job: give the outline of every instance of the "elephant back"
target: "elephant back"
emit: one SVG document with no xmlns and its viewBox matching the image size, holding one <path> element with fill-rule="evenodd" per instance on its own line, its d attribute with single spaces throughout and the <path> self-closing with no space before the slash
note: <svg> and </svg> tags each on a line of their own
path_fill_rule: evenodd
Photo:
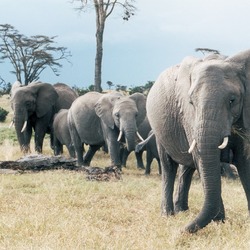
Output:
<svg viewBox="0 0 250 250">
<path fill-rule="evenodd" d="M 55 105 L 55 112 L 57 112 L 61 109 L 69 109 L 74 100 L 78 97 L 78 94 L 71 88 L 67 85 L 63 83 L 57 83 L 53 85 L 59 97 L 58 98 Z"/>
</svg>

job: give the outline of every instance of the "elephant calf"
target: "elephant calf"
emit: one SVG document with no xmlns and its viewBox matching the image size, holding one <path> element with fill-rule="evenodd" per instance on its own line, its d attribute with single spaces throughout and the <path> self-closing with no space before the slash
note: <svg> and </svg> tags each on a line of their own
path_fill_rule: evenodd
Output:
<svg viewBox="0 0 250 250">
<path fill-rule="evenodd" d="M 75 158 L 75 152 L 71 139 L 69 128 L 67 120 L 68 113 L 68 109 L 61 109 L 56 115 L 55 113 L 53 124 L 53 130 L 54 136 L 53 140 L 54 152 L 55 155 L 58 155 L 63 153 L 63 146 L 64 144 L 67 148 L 70 156 L 74 158 Z"/>
</svg>

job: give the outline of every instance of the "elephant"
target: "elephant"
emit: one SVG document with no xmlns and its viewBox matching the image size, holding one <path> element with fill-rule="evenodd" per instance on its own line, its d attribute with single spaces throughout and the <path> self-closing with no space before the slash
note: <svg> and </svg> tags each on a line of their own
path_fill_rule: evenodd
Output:
<svg viewBox="0 0 250 250">
<path fill-rule="evenodd" d="M 54 155 L 59 155 L 63 153 L 63 144 L 67 147 L 69 154 L 72 158 L 75 158 L 75 150 L 73 145 L 72 142 L 69 129 L 67 115 L 68 117 L 68 109 L 62 109 L 57 113 L 55 115 L 53 121 L 53 139 Z"/>
<path fill-rule="evenodd" d="M 43 141 L 46 133 L 50 133 L 52 142 L 53 135 L 51 132 L 54 114 L 63 108 L 68 109 L 72 103 L 78 96 L 75 91 L 65 84 L 59 83 L 52 85 L 48 83 L 37 82 L 33 82 L 29 84 L 30 85 L 17 87 L 16 84 L 11 96 L 11 106 L 14 112 L 14 116 L 13 120 L 19 144 L 22 152 L 26 154 L 26 153 L 30 152 L 30 142 L 32 134 L 32 129 L 34 129 L 35 135 L 34 137 L 35 141 L 35 151 L 42 154 Z"/>
<path fill-rule="evenodd" d="M 138 127 L 138 131 L 142 138 L 144 139 L 149 135 L 147 134 L 151 131 L 151 127 L 148 120 L 147 115 L 144 120 Z M 137 164 L 137 168 L 140 169 L 145 169 L 142 156 L 144 151 L 146 150 L 146 146 L 139 151 L 135 151 L 136 160 Z M 121 150 L 121 154 L 122 160 L 121 158 L 122 163 L 122 167 L 126 167 L 127 158 L 131 152 L 132 151 L 128 151 L 126 147 L 122 147 Z"/>
<path fill-rule="evenodd" d="M 77 164 L 80 166 L 89 166 L 96 151 L 103 146 L 108 149 L 112 165 L 116 166 L 121 170 L 120 147 L 121 143 L 126 143 L 129 151 L 134 150 L 135 146 L 136 136 L 138 136 L 138 127 L 144 120 L 146 113 L 146 97 L 139 92 L 129 96 L 123 96 L 120 92 L 101 93 L 92 91 L 94 92 L 89 92 L 77 98 L 73 103 L 69 110 L 68 119 L 71 137 L 74 145 L 77 157 Z M 88 144 L 89 148 L 83 158 L 82 149 L 82 143 Z"/>
<path fill-rule="evenodd" d="M 248 206 L 248 210 L 250 214 L 250 162 L 249 153 L 250 146 L 248 138 L 250 126 L 250 49 L 229 57 L 217 55 L 209 55 L 204 58 L 185 57 L 180 64 L 170 67 L 161 73 L 149 92 L 146 105 L 148 118 L 156 139 L 157 146 L 162 168 L 162 214 L 169 216 L 180 210 L 185 210 L 182 204 L 187 204 L 188 191 L 193 172 L 197 169 L 201 178 L 204 194 L 204 202 L 200 213 L 184 228 L 188 232 L 193 233 L 206 226 L 212 221 L 223 221 L 225 217 L 225 212 L 221 194 L 221 171 L 220 160 L 221 152 L 228 144 L 233 152 L 234 162 L 246 195 Z M 180 163 L 183 168 L 181 180 L 186 182 L 186 189 L 179 190 L 177 202 L 173 202 L 174 185 L 177 168 Z"/>
</svg>

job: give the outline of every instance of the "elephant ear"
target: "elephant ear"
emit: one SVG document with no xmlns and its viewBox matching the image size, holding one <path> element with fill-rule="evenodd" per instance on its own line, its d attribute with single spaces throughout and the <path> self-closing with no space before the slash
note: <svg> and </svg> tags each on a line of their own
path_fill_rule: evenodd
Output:
<svg viewBox="0 0 250 250">
<path fill-rule="evenodd" d="M 138 126 L 142 123 L 145 118 L 146 114 L 146 96 L 140 93 L 135 93 L 131 95 L 130 98 L 135 101 L 138 111 L 137 122 L 137 126 Z"/>
<path fill-rule="evenodd" d="M 115 101 L 121 97 L 122 95 L 119 93 L 114 93 L 110 94 L 104 94 L 98 101 L 95 106 L 95 111 L 97 115 L 106 125 L 112 129 L 114 129 L 115 124 L 112 115 L 112 113 Z"/>
<path fill-rule="evenodd" d="M 187 100 L 183 100 L 184 102 L 189 101 L 189 96 L 193 91 L 196 85 L 192 84 L 192 74 L 194 67 L 203 61 L 203 60 L 191 56 L 187 56 L 189 57 L 184 58 L 179 67 L 176 71 L 177 72 L 175 80 L 176 82 L 176 88 L 177 94 L 179 97 L 180 102 L 182 99 L 183 98 L 188 98 Z M 184 106 L 187 104 L 183 104 Z M 187 94 L 188 92 L 188 96 Z"/>
<path fill-rule="evenodd" d="M 243 125 L 245 129 L 250 130 L 250 50 L 246 50 L 236 54 L 235 56 L 230 57 L 226 59 L 227 62 L 235 64 L 234 67 L 238 72 L 238 74 L 240 78 L 244 85 L 245 91 L 245 93 L 243 101 L 243 109 L 242 113 Z"/>
<path fill-rule="evenodd" d="M 37 117 L 41 117 L 45 115 L 48 111 L 52 109 L 52 108 L 55 104 L 58 97 L 58 95 L 54 88 L 51 84 L 46 83 L 42 83 L 38 82 L 40 83 L 32 83 L 28 85 L 36 96 L 36 111 Z"/>
</svg>

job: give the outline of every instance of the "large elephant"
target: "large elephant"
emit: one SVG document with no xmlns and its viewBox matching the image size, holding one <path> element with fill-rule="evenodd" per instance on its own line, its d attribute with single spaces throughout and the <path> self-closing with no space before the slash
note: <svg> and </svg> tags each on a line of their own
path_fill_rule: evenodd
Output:
<svg viewBox="0 0 250 250">
<path fill-rule="evenodd" d="M 53 122 L 53 143 L 54 155 L 58 155 L 63 153 L 63 146 L 64 144 L 67 148 L 70 156 L 73 158 L 75 157 L 75 151 L 71 138 L 69 129 L 67 115 L 68 117 L 68 109 L 62 109 L 57 113 L 55 114 Z"/>
<path fill-rule="evenodd" d="M 35 135 L 35 149 L 38 153 L 42 153 L 43 142 L 45 133 L 51 133 L 52 138 L 53 136 L 51 132 L 54 114 L 58 112 L 61 108 L 68 109 L 72 103 L 78 96 L 75 91 L 65 84 L 59 83 L 53 85 L 46 83 L 39 82 L 35 82 L 25 86 L 20 86 L 18 87 L 15 83 L 15 87 L 12 91 L 11 101 L 11 105 L 14 111 L 14 115 L 13 119 L 17 136 L 21 149 L 25 153 L 30 152 L 30 142 L 32 134 L 32 129 L 34 129 Z"/>
<path fill-rule="evenodd" d="M 129 151 L 134 150 L 135 146 L 136 136 L 138 127 L 145 117 L 146 111 L 145 103 L 146 99 L 144 95 L 139 93 L 136 93 L 130 96 L 124 96 L 117 92 L 114 92 L 103 94 L 96 92 L 90 92 L 76 99 L 69 110 L 68 119 L 72 141 L 75 148 L 79 167 L 80 165 L 89 166 L 93 156 L 99 148 L 105 145 L 110 155 L 111 160 L 111 164 L 121 168 L 120 151 L 120 143 L 126 143 Z M 83 159 L 82 148 L 83 143 L 88 144 L 89 148 Z"/>
<path fill-rule="evenodd" d="M 250 125 L 250 49 L 227 58 L 216 55 L 211 55 L 201 59 L 190 57 L 185 58 L 180 65 L 174 66 L 166 70 L 160 75 L 148 94 L 147 101 L 147 114 L 156 138 L 157 145 L 162 167 L 162 213 L 168 215 L 174 215 L 174 204 L 173 200 L 174 182 L 178 164 L 182 164 L 185 168 L 186 180 L 191 184 L 191 177 L 195 168 L 199 171 L 204 191 L 204 204 L 198 216 L 184 228 L 189 232 L 195 232 L 199 229 L 204 227 L 213 220 L 224 220 L 225 216 L 224 207 L 221 196 L 221 173 L 220 160 L 221 150 L 227 146 L 229 138 L 230 147 L 233 151 L 234 159 L 247 199 L 249 213 L 250 211 L 250 173 L 249 142 L 248 137 Z M 184 197 L 188 195 L 179 194 Z"/>
</svg>

